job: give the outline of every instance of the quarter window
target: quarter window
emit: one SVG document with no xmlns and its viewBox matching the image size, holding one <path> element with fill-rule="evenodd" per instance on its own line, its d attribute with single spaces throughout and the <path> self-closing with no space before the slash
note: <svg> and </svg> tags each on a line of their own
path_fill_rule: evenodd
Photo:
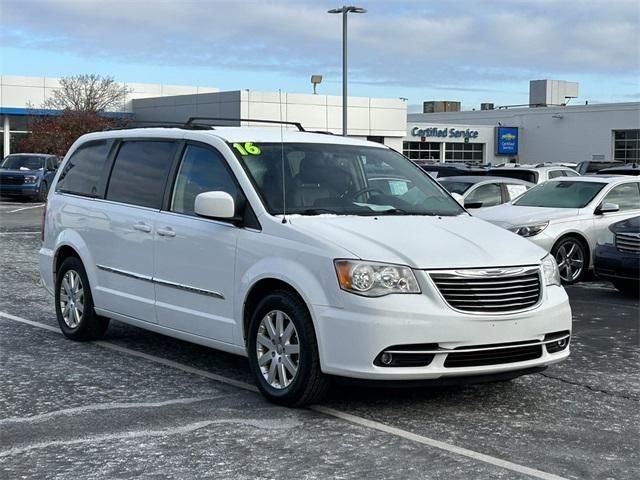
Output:
<svg viewBox="0 0 640 480">
<path fill-rule="evenodd" d="M 160 209 L 167 177 L 176 152 L 177 146 L 175 142 L 157 141 L 127 141 L 122 144 L 117 155 L 109 182 L 107 194 L 108 200 L 152 208 Z"/>
<path fill-rule="evenodd" d="M 111 143 L 105 140 L 86 144 L 82 146 L 74 152 L 67 162 L 59 177 L 56 188 L 59 192 L 90 196 L 101 196 L 103 193 L 103 172 L 110 145 Z"/>
<path fill-rule="evenodd" d="M 617 186 L 610 191 L 602 202 L 617 204 L 621 211 L 627 210 L 640 209 L 640 184 L 636 183 L 629 183 Z"/>
<path fill-rule="evenodd" d="M 170 210 L 174 212 L 190 215 L 195 215 L 194 210 L 195 199 L 198 194 L 209 191 L 223 191 L 229 193 L 238 206 L 238 188 L 231 174 L 225 165 L 225 161 L 219 153 L 210 149 L 192 145 L 188 145 L 183 156 L 176 179 L 171 201 Z"/>
</svg>

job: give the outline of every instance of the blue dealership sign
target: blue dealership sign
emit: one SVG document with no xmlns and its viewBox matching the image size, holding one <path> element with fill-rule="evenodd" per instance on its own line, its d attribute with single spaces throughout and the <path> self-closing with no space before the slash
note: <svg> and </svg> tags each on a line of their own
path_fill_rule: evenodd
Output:
<svg viewBox="0 0 640 480">
<path fill-rule="evenodd" d="M 496 127 L 496 155 L 518 155 L 518 134 L 519 132 L 518 127 Z"/>
</svg>

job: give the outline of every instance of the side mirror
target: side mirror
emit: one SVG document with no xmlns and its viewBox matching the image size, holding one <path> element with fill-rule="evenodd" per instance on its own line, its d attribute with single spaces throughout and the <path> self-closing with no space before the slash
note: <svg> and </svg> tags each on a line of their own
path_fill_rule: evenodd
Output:
<svg viewBox="0 0 640 480">
<path fill-rule="evenodd" d="M 196 215 L 208 218 L 219 219 L 233 219 L 235 214 L 235 205 L 233 197 L 226 192 L 220 191 L 211 191 L 198 194 L 195 199 L 194 210 Z"/>
<path fill-rule="evenodd" d="M 600 215 L 606 213 L 616 212 L 620 210 L 619 206 L 618 204 L 610 203 L 606 202 L 597 207 L 594 213 L 598 215 Z"/>
<path fill-rule="evenodd" d="M 465 201 L 464 203 L 464 207 L 468 209 L 475 209 L 480 208 L 483 206 L 483 202 L 477 201 Z"/>
<path fill-rule="evenodd" d="M 463 196 L 457 193 L 451 193 L 450 195 L 462 206 L 464 206 L 464 201 Z"/>
</svg>

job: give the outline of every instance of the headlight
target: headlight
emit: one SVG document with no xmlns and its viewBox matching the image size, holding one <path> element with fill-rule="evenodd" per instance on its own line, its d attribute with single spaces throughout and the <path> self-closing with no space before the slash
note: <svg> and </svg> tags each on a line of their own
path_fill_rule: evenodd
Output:
<svg viewBox="0 0 640 480">
<path fill-rule="evenodd" d="M 36 183 L 37 177 L 32 175 L 28 176 L 25 176 L 24 179 L 24 183 L 27 184 Z"/>
<path fill-rule="evenodd" d="M 534 236 L 540 233 L 548 226 L 549 222 L 544 222 L 546 223 L 533 224 L 514 227 L 510 228 L 509 230 L 521 236 L 525 237 L 529 237 Z"/>
<path fill-rule="evenodd" d="M 543 258 L 541 262 L 543 277 L 546 286 L 555 285 L 560 285 L 561 281 L 558 267 L 555 258 L 550 254 Z"/>
<path fill-rule="evenodd" d="M 409 267 L 398 265 L 350 260 L 336 260 L 334 263 L 340 286 L 343 290 L 364 296 L 375 297 L 398 293 L 422 293 L 413 272 Z"/>
<path fill-rule="evenodd" d="M 604 245 L 608 244 L 610 245 L 614 244 L 614 233 L 610 230 L 607 228 L 598 236 L 597 243 L 600 245 Z"/>
</svg>

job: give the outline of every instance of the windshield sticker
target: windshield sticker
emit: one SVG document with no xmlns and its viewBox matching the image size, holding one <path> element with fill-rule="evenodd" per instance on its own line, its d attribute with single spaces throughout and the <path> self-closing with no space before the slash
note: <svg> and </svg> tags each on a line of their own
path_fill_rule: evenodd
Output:
<svg viewBox="0 0 640 480">
<path fill-rule="evenodd" d="M 257 146 L 250 142 L 245 142 L 244 144 L 234 143 L 233 146 L 242 156 L 251 155 L 258 155 L 261 153 L 261 149 Z"/>
</svg>

